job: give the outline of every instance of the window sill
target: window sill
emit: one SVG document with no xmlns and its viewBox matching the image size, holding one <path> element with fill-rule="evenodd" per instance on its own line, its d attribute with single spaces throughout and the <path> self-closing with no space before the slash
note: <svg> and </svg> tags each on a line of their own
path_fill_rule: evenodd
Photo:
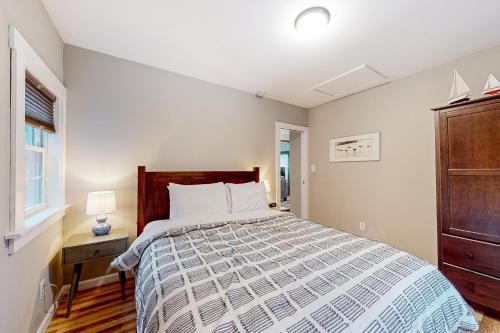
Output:
<svg viewBox="0 0 500 333">
<path fill-rule="evenodd" d="M 9 255 L 13 254 L 25 246 L 55 223 L 64 217 L 65 213 L 65 210 L 69 205 L 62 206 L 50 207 L 28 217 L 24 220 L 24 224 L 16 227 L 15 231 L 5 234 L 4 238 L 8 245 L 8 251 Z"/>
</svg>

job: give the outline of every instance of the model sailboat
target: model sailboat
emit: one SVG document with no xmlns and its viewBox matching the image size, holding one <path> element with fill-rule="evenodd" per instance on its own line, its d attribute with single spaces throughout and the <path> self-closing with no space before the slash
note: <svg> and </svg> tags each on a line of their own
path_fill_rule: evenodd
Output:
<svg viewBox="0 0 500 333">
<path fill-rule="evenodd" d="M 472 94 L 471 90 L 457 71 L 458 70 L 454 69 L 454 77 L 453 82 L 450 93 L 448 104 L 452 104 L 470 100 Z"/>
<path fill-rule="evenodd" d="M 484 88 L 482 94 L 487 95 L 495 95 L 499 93 L 500 91 L 500 82 L 491 74 L 489 74 L 489 76 Z"/>
</svg>

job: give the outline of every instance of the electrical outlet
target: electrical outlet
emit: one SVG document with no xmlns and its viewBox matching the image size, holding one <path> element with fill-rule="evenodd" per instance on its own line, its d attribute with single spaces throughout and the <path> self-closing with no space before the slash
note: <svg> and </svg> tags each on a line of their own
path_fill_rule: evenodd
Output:
<svg viewBox="0 0 500 333">
<path fill-rule="evenodd" d="M 46 283 L 44 279 L 42 279 L 41 283 L 40 281 L 39 290 L 39 297 L 42 301 L 44 299 L 46 288 Z"/>
<path fill-rule="evenodd" d="M 311 171 L 312 173 L 316 172 L 316 166 L 317 165 L 313 164 L 311 166 Z"/>
<path fill-rule="evenodd" d="M 359 228 L 361 231 L 365 231 L 366 230 L 366 226 L 365 222 L 362 222 L 362 220 L 359 224 Z"/>
</svg>

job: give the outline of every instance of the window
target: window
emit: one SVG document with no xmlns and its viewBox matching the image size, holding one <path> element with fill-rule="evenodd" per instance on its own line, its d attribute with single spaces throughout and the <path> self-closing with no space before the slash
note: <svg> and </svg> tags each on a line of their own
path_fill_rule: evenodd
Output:
<svg viewBox="0 0 500 333">
<path fill-rule="evenodd" d="M 25 189 L 25 210 L 27 216 L 46 207 L 46 177 L 47 143 L 47 133 L 39 129 L 33 127 L 29 125 L 25 125 L 25 166 L 26 164 L 25 180 L 26 184 Z"/>
<path fill-rule="evenodd" d="M 11 179 L 9 232 L 3 237 L 7 242 L 9 254 L 13 254 L 26 245 L 38 235 L 46 230 L 53 224 L 61 220 L 65 213 L 66 206 L 65 195 L 65 136 L 66 90 L 57 77 L 29 45 L 23 37 L 13 26 L 9 26 L 9 46 L 11 50 L 11 124 L 10 128 L 11 138 L 10 174 Z"/>
<path fill-rule="evenodd" d="M 25 99 L 24 103 L 25 113 L 24 139 L 25 145 L 25 182 L 24 205 L 26 217 L 47 207 L 46 200 L 47 178 L 46 179 L 47 167 L 48 133 L 55 133 L 56 131 L 54 120 L 54 105 L 56 101 L 56 96 L 47 88 L 42 84 L 38 78 L 26 70 L 25 73 Z"/>
</svg>

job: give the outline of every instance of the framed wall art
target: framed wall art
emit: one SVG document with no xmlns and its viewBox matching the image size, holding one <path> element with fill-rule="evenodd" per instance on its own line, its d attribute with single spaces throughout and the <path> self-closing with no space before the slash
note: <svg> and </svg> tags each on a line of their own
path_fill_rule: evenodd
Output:
<svg viewBox="0 0 500 333">
<path fill-rule="evenodd" d="M 375 161 L 380 160 L 380 132 L 372 133 L 353 136 L 330 139 L 330 162 L 342 162 L 365 161 Z"/>
</svg>

